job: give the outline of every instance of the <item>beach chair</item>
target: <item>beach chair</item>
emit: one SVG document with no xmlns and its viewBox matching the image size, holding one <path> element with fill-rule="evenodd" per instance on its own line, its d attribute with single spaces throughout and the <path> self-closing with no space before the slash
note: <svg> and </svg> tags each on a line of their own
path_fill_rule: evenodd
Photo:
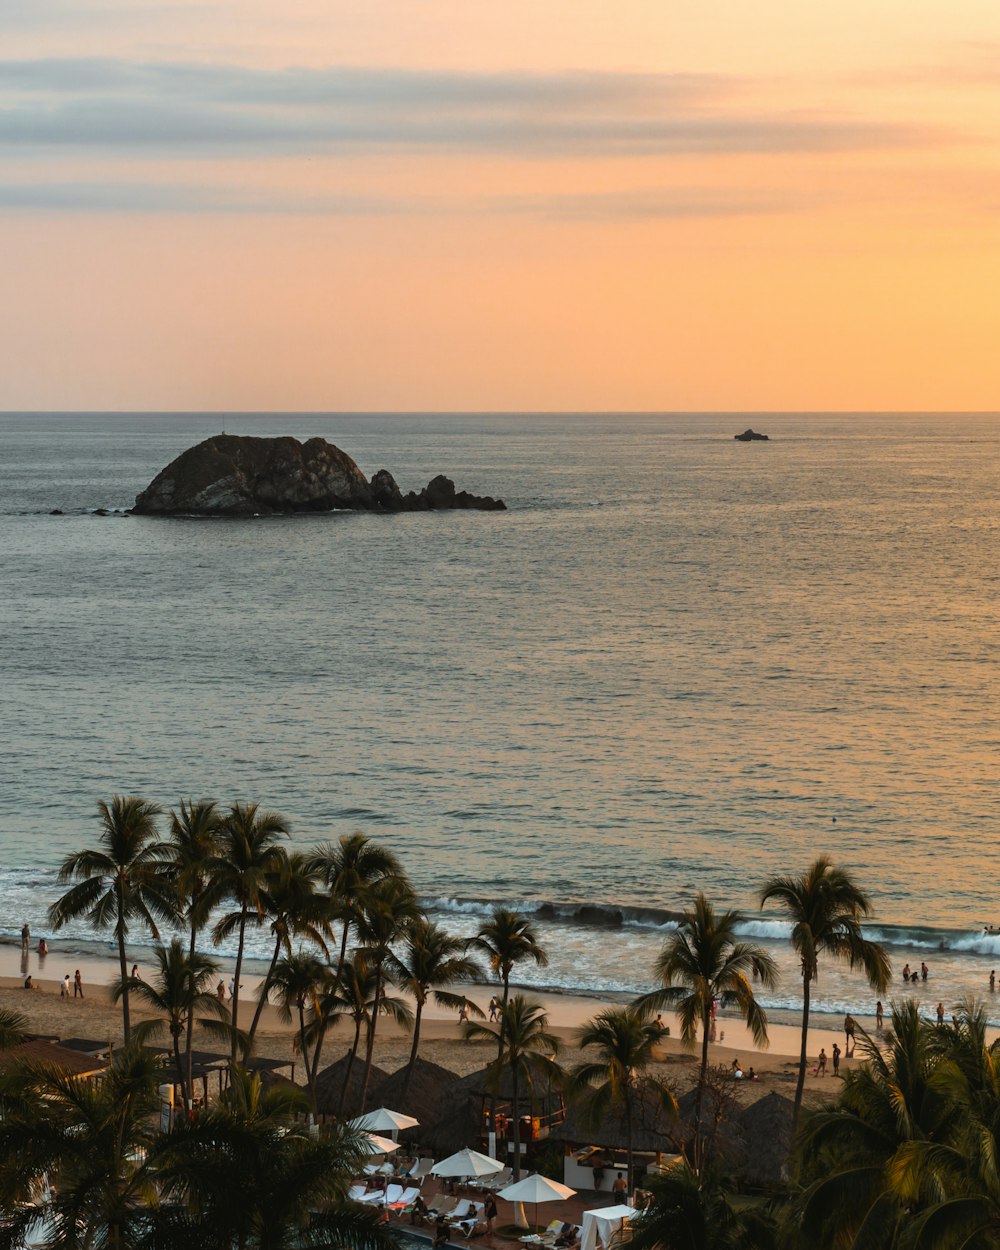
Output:
<svg viewBox="0 0 1000 1250">
<path fill-rule="evenodd" d="M 488 1226 L 484 1221 L 474 1220 L 468 1220 L 461 1223 L 456 1227 L 456 1231 L 467 1240 L 484 1235 L 488 1230 Z"/>
<path fill-rule="evenodd" d="M 356 1184 L 351 1186 L 348 1192 L 348 1199 L 356 1201 L 360 1200 L 366 1192 L 366 1186 L 363 1184 Z"/>
<path fill-rule="evenodd" d="M 482 1179 L 480 1189 L 496 1192 L 505 1187 L 511 1182 L 513 1171 L 511 1166 L 505 1166 L 497 1173 L 492 1176 L 486 1177 Z"/>
<path fill-rule="evenodd" d="M 433 1158 L 421 1157 L 416 1164 L 411 1170 L 409 1178 L 413 1181 L 422 1181 L 429 1175 L 434 1164 Z"/>
<path fill-rule="evenodd" d="M 451 1196 L 441 1193 L 434 1198 L 428 1209 L 428 1213 L 432 1218 L 442 1214 L 447 1217 L 455 1207 L 457 1203 L 457 1199 Z"/>
<path fill-rule="evenodd" d="M 551 1221 L 544 1231 L 541 1235 L 542 1242 L 549 1246 L 554 1245 L 556 1238 L 561 1235 L 564 1229 L 564 1220 L 556 1219 Z"/>
<path fill-rule="evenodd" d="M 395 1210 L 401 1210 L 412 1205 L 420 1191 L 418 1186 L 412 1186 L 402 1190 L 398 1197 L 390 1199 L 386 1204 Z"/>
</svg>

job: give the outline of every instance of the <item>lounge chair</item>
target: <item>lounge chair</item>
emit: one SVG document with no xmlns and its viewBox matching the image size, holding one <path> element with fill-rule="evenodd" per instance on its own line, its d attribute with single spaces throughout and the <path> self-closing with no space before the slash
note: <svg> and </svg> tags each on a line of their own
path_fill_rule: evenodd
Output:
<svg viewBox="0 0 1000 1250">
<path fill-rule="evenodd" d="M 400 1210 L 411 1205 L 420 1193 L 419 1187 L 415 1186 L 411 1186 L 402 1190 L 398 1197 L 390 1198 L 386 1204 L 394 1209 Z"/>
<path fill-rule="evenodd" d="M 438 1196 L 431 1200 L 431 1204 L 428 1209 L 429 1214 L 432 1218 L 441 1214 L 448 1216 L 455 1207 L 457 1203 L 457 1199 L 441 1192 Z"/>
<path fill-rule="evenodd" d="M 453 1224 L 467 1220 L 477 1220 L 482 1218 L 486 1209 L 483 1203 L 474 1202 L 468 1199 L 463 1199 L 455 1209 L 446 1217 L 448 1222 Z"/>
<path fill-rule="evenodd" d="M 410 1179 L 414 1181 L 421 1181 L 429 1174 L 434 1165 L 434 1159 L 421 1156 L 410 1172 Z"/>
<path fill-rule="evenodd" d="M 511 1182 L 513 1171 L 510 1166 L 505 1166 L 500 1172 L 488 1177 L 482 1178 L 478 1185 L 481 1190 L 498 1191 L 506 1186 Z"/>
<path fill-rule="evenodd" d="M 551 1221 L 544 1231 L 541 1235 L 542 1241 L 548 1246 L 554 1245 L 556 1239 L 563 1231 L 566 1226 L 564 1220 L 556 1219 Z"/>
<path fill-rule="evenodd" d="M 350 1187 L 347 1195 L 348 1199 L 356 1201 L 361 1199 L 366 1192 L 366 1186 L 363 1184 L 355 1184 Z"/>
<path fill-rule="evenodd" d="M 467 1240 L 470 1240 L 475 1237 L 484 1235 L 488 1230 L 488 1226 L 486 1222 L 479 1220 L 466 1220 L 455 1226 L 457 1232 Z"/>
</svg>

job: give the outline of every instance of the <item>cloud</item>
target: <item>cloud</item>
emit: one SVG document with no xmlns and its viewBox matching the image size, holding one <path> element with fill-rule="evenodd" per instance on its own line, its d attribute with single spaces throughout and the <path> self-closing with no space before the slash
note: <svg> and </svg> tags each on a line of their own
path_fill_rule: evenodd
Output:
<svg viewBox="0 0 1000 1250">
<path fill-rule="evenodd" d="M 263 70 L 239 66 L 132 62 L 107 58 L 45 58 L 0 61 L 0 145 L 23 152 L 94 151 L 124 154 L 274 156 L 330 153 L 425 152 L 491 154 L 532 158 L 743 153 L 817 153 L 908 145 L 927 137 L 915 128 L 866 122 L 832 115 L 747 110 L 742 80 L 711 76 L 638 73 L 459 73 L 347 68 Z"/>
<path fill-rule="evenodd" d="M 719 191 L 636 189 L 610 193 L 449 198 L 373 196 L 305 196 L 195 184 L 110 181 L 37 181 L 0 183 L 0 212 L 262 215 L 382 217 L 397 216 L 527 216 L 556 221 L 670 220 L 757 215 L 793 211 L 802 205 L 786 196 L 750 198 L 742 194 Z"/>
</svg>

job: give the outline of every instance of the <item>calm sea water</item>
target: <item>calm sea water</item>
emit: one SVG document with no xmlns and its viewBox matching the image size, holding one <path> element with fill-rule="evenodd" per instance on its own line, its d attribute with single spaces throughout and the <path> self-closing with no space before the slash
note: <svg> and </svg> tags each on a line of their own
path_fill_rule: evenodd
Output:
<svg viewBox="0 0 1000 1250">
<path fill-rule="evenodd" d="M 931 1004 L 983 989 L 1000 944 L 980 931 L 1000 918 L 997 624 L 1000 416 L 754 416 L 774 441 L 744 446 L 731 440 L 751 419 L 731 416 L 228 416 L 227 432 L 329 437 L 370 472 L 387 465 L 407 490 L 444 471 L 469 490 L 505 497 L 507 514 L 332 515 L 241 522 L 88 516 L 93 507 L 124 507 L 175 454 L 221 427 L 218 415 L 0 415 L 0 654 L 5 728 L 0 743 L 0 931 L 12 936 L 26 919 L 41 934 L 59 860 L 96 836 L 95 801 L 114 792 L 138 793 L 168 806 L 182 797 L 254 798 L 285 813 L 302 844 L 360 829 L 393 845 L 441 919 L 467 933 L 494 899 L 536 908 L 552 958 L 535 983 L 596 991 L 640 989 L 673 913 L 697 890 L 753 913 L 746 930 L 770 943 L 788 975 L 773 1004 L 792 1005 L 799 992 L 781 924 L 756 912 L 755 890 L 768 874 L 801 870 L 819 850 L 852 867 L 871 892 L 896 964 L 929 959 Z M 864 1008 L 872 996 L 843 971 L 822 969 L 820 1009 Z"/>
</svg>

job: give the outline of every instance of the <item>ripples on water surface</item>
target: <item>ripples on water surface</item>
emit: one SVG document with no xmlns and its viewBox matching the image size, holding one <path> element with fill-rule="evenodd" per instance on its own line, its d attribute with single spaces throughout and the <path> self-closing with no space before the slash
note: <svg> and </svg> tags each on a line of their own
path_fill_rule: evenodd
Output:
<svg viewBox="0 0 1000 1250">
<path fill-rule="evenodd" d="M 87 517 L 79 509 L 125 505 L 174 454 L 220 427 L 217 416 L 0 416 L 0 667 L 5 685 L 0 840 L 6 899 L 0 929 L 14 933 L 27 915 L 39 932 L 59 859 L 95 835 L 94 800 L 124 790 L 170 804 L 182 796 L 255 797 L 287 814 L 303 843 L 360 828 L 396 846 L 424 896 L 452 900 L 439 913 L 463 932 L 477 922 L 461 900 L 581 901 L 673 910 L 700 887 L 718 902 L 751 907 L 756 886 L 767 874 L 801 869 L 820 849 L 856 870 L 874 895 L 881 923 L 927 930 L 893 949 L 899 963 L 933 949 L 937 993 L 983 986 L 995 949 L 973 937 L 985 921 L 997 921 L 997 550 L 1000 418 L 956 416 L 753 417 L 774 439 L 769 445 L 732 442 L 746 417 L 490 417 L 260 416 L 227 418 L 229 433 L 322 435 L 344 447 L 368 474 L 385 464 L 408 490 L 445 471 L 463 488 L 507 498 L 508 514 L 346 515 L 237 522 Z M 663 930 L 632 924 L 619 929 L 546 919 L 554 984 L 604 988 L 641 986 Z M 831 1010 L 860 998 L 848 979 L 832 973 L 820 987 Z"/>
</svg>

